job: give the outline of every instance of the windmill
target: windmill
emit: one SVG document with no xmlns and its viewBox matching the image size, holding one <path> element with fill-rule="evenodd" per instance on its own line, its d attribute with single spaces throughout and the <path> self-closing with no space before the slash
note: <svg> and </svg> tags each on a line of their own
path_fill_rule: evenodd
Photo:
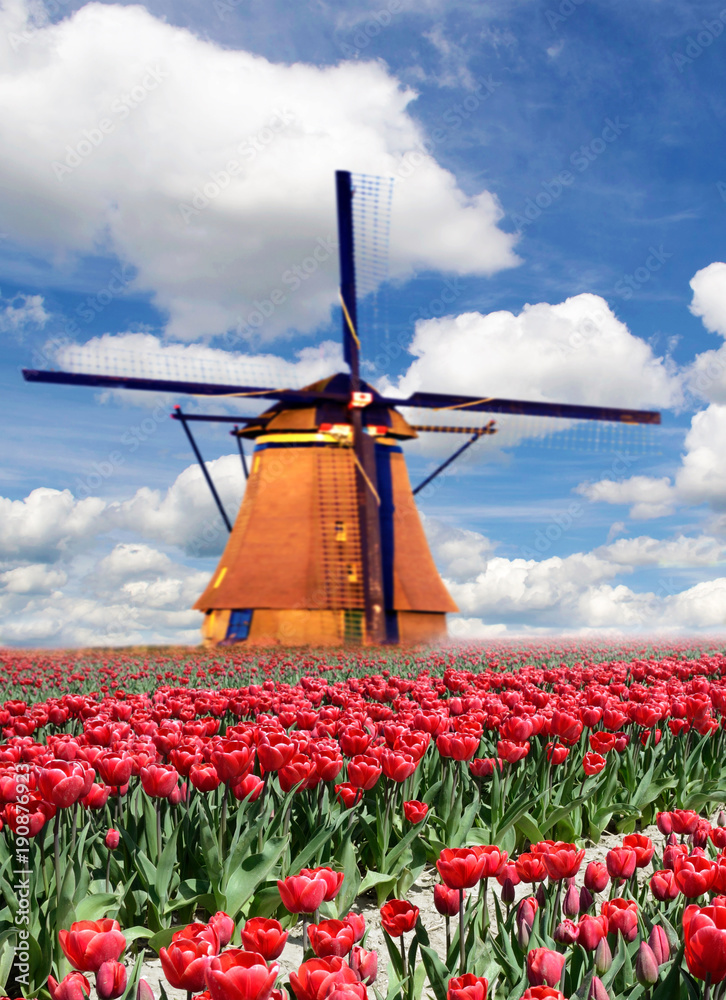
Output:
<svg viewBox="0 0 726 1000">
<path fill-rule="evenodd" d="M 480 426 L 410 424 L 398 408 L 489 414 L 513 414 L 625 425 L 661 423 L 659 412 L 424 392 L 401 398 L 383 394 L 362 379 L 354 246 L 354 201 L 357 185 L 349 172 L 339 170 L 336 174 L 343 354 L 349 369 L 300 389 L 74 371 L 22 370 L 26 381 L 103 388 L 275 400 L 274 405 L 256 417 L 184 413 L 177 405 L 172 416 L 182 424 L 230 535 L 216 571 L 195 606 L 205 614 L 202 632 L 207 645 L 237 642 L 290 645 L 427 642 L 446 635 L 445 613 L 458 611 L 435 568 L 413 497 L 481 437 L 498 431 L 493 419 Z M 231 525 L 190 429 L 193 420 L 232 422 L 248 486 L 235 523 Z M 400 445 L 423 433 L 466 433 L 466 441 L 413 491 Z M 249 473 L 242 441 L 256 442 Z"/>
</svg>

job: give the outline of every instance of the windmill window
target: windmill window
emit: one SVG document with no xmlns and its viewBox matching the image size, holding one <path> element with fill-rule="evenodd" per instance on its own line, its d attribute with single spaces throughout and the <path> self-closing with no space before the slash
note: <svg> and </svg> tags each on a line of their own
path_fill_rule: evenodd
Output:
<svg viewBox="0 0 726 1000">
<path fill-rule="evenodd" d="M 227 632 L 226 639 L 233 641 L 243 641 L 248 638 L 252 615 L 252 609 L 236 609 L 231 611 Z"/>
<path fill-rule="evenodd" d="M 335 521 L 335 540 L 339 542 L 345 542 L 347 539 L 347 534 L 345 521 L 339 520 Z"/>
<path fill-rule="evenodd" d="M 358 578 L 357 570 L 355 566 L 350 563 L 347 568 L 347 576 L 348 582 L 353 583 L 357 582 Z"/>
</svg>

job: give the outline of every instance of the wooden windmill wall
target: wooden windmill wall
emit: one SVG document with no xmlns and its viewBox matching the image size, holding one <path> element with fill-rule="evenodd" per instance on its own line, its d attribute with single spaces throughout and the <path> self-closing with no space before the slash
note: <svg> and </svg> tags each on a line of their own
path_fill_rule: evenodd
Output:
<svg viewBox="0 0 726 1000">
<path fill-rule="evenodd" d="M 195 607 L 205 612 L 204 637 L 209 645 L 228 640 L 233 613 L 250 612 L 246 640 L 252 643 L 296 645 L 337 644 L 366 641 L 363 566 L 356 491 L 354 451 L 350 440 L 317 428 L 259 435 L 244 499 L 218 568 Z M 457 610 L 435 568 L 414 501 L 401 448 L 393 436 L 376 435 L 377 488 L 379 499 L 387 632 L 393 641 L 430 641 L 446 634 L 445 613 Z M 275 426 L 306 423 L 315 411 L 283 411 L 275 416 Z M 397 413 L 399 431 L 406 424 Z M 416 434 L 408 428 L 406 438 Z"/>
</svg>

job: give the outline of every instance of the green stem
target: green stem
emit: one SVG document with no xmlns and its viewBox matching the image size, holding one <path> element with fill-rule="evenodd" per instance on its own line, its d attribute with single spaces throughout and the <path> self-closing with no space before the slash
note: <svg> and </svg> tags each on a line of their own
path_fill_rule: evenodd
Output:
<svg viewBox="0 0 726 1000">
<path fill-rule="evenodd" d="M 464 932 L 464 889 L 459 889 L 459 933 L 460 967 L 459 972 L 460 976 L 464 974 L 465 970 L 465 955 Z"/>
<path fill-rule="evenodd" d="M 156 808 L 156 826 L 157 848 L 157 859 L 160 860 L 162 851 L 161 840 L 161 811 L 160 798 L 155 798 Z"/>
<path fill-rule="evenodd" d="M 403 979 L 405 983 L 407 975 L 406 964 L 406 954 L 404 940 L 404 935 L 402 934 L 400 938 L 400 947 L 402 963 L 403 975 Z"/>
<path fill-rule="evenodd" d="M 105 890 L 107 894 L 110 892 L 110 873 L 111 855 L 111 851 L 107 850 L 106 878 L 105 881 Z"/>
<path fill-rule="evenodd" d="M 224 853 L 224 846 L 226 830 L 227 808 L 229 789 L 229 785 L 225 783 L 221 809 L 219 835 L 219 853 L 220 865 L 223 861 Z"/>
<path fill-rule="evenodd" d="M 56 886 L 56 910 L 58 911 L 60 907 L 61 883 L 60 858 L 60 827 L 61 811 L 58 809 L 55 816 L 54 833 L 54 859 Z"/>
</svg>

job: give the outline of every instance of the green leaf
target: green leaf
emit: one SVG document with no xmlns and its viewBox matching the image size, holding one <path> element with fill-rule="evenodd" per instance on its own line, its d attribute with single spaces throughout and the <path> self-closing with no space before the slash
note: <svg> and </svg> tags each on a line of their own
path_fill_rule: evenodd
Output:
<svg viewBox="0 0 726 1000">
<path fill-rule="evenodd" d="M 526 811 L 515 824 L 516 829 L 534 845 L 545 839 L 543 833 L 531 815 Z M 547 829 L 553 824 L 549 823 Z"/>
<path fill-rule="evenodd" d="M 342 847 L 337 856 L 339 862 L 343 870 L 344 878 L 341 888 L 335 900 L 338 917 L 342 918 L 350 909 L 360 891 L 361 879 L 356 856 L 356 850 L 352 842 L 352 838 L 349 834 L 345 840 Z"/>
<path fill-rule="evenodd" d="M 279 860 L 287 844 L 287 838 L 270 838 L 265 845 L 261 853 L 249 856 L 230 877 L 225 892 L 227 912 L 235 920 L 245 902 L 251 898 Z"/>
<path fill-rule="evenodd" d="M 86 920 L 94 921 L 105 917 L 115 917 L 118 910 L 118 899 L 114 893 L 92 893 L 79 902 L 75 908 L 77 921 Z"/>
<path fill-rule="evenodd" d="M 315 856 L 322 846 L 331 841 L 334 834 L 345 819 L 347 819 L 348 813 L 341 813 L 336 822 L 332 827 L 326 827 L 319 831 L 316 835 L 299 853 L 292 861 L 289 869 L 291 873 L 296 874 L 303 868 L 308 867 L 308 863 L 315 858 Z"/>
<path fill-rule="evenodd" d="M 171 882 L 175 864 L 177 860 L 177 854 L 176 847 L 180 826 L 176 826 L 160 857 L 155 874 L 154 883 L 159 899 L 165 902 L 168 897 Z"/>
<path fill-rule="evenodd" d="M 149 937 L 148 942 L 149 947 L 153 948 L 158 953 L 162 947 L 168 947 L 172 939 L 173 934 L 177 928 L 169 927 L 161 930 Z"/>
<path fill-rule="evenodd" d="M 392 881 L 389 874 L 379 872 L 369 868 L 359 887 L 359 895 L 362 895 L 379 884 Z"/>
</svg>

